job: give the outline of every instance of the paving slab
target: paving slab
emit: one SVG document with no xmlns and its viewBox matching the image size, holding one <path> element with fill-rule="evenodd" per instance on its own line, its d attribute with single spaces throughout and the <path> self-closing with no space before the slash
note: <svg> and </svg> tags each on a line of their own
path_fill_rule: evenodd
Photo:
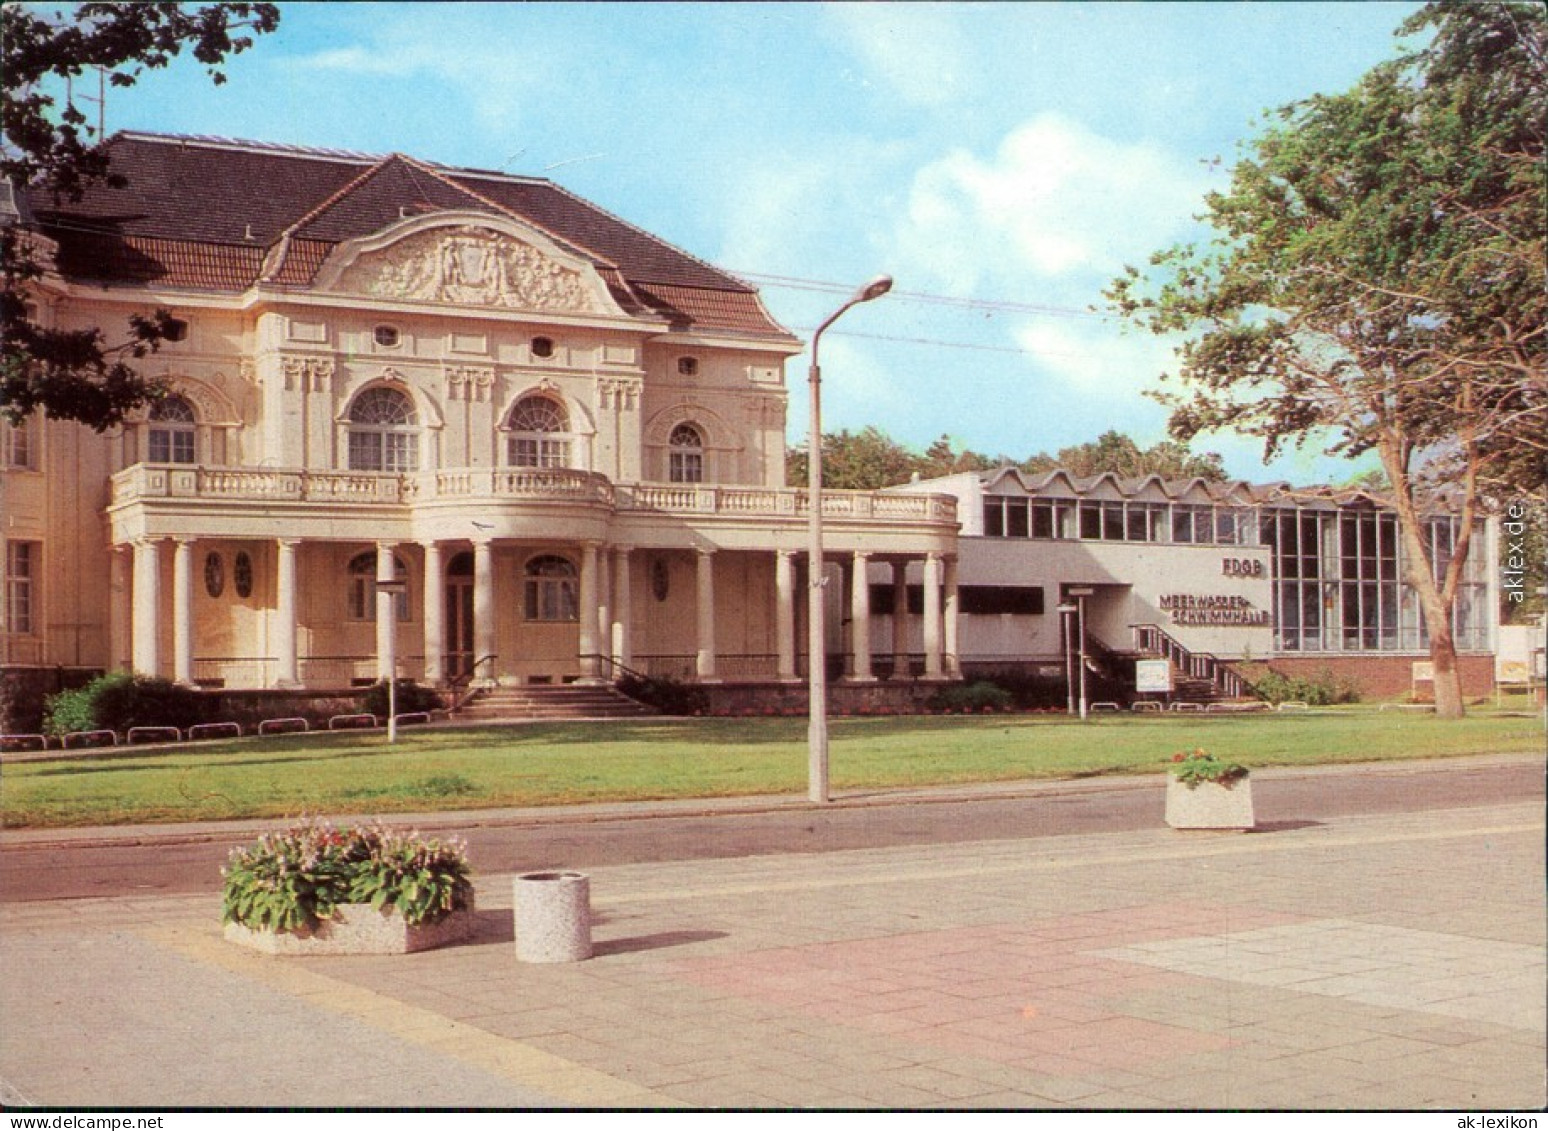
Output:
<svg viewBox="0 0 1548 1131">
<path fill-rule="evenodd" d="M 465 944 L 407 956 L 274 958 L 224 943 L 213 896 L 104 899 L 0 906 L 0 940 L 9 974 L 0 983 L 0 1096 L 10 1106 L 377 1106 L 525 1108 L 1337 1108 L 1539 1110 L 1545 1103 L 1544 812 L 1537 802 L 1348 818 L 1228 838 L 1156 830 L 903 848 L 615 866 L 591 871 L 595 958 L 541 966 L 516 961 L 510 921 L 510 876 L 479 877 L 477 934 Z"/>
</svg>

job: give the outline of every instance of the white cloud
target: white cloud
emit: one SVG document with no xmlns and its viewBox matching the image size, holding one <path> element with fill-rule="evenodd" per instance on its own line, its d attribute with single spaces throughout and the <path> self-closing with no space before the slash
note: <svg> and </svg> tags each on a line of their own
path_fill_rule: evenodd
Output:
<svg viewBox="0 0 1548 1131">
<path fill-rule="evenodd" d="M 983 284 L 998 289 L 1105 282 L 1127 261 L 1139 260 L 1186 229 L 1208 184 L 1203 170 L 1150 143 L 1124 144 L 1096 134 L 1062 115 L 1042 114 L 1013 129 L 988 161 L 958 149 L 918 171 L 913 183 L 906 221 L 897 236 L 901 257 L 955 293 L 970 293 Z M 1081 292 L 1087 302 L 1094 298 L 1089 285 Z"/>
<path fill-rule="evenodd" d="M 1172 343 L 1144 333 L 1122 333 L 1117 325 L 1107 320 L 1065 320 L 1041 319 L 1022 323 L 1014 332 L 1017 345 L 1032 354 L 1038 370 L 1081 392 L 1134 398 L 1141 390 L 1155 388 L 1162 372 L 1177 372 Z"/>
<path fill-rule="evenodd" d="M 548 52 L 532 40 L 512 45 L 508 30 L 499 26 L 500 5 L 489 5 L 490 21 L 470 20 L 468 11 L 459 12 L 460 19 L 441 19 L 433 12 L 395 11 L 394 17 L 368 27 L 363 40 L 290 58 L 289 65 L 309 82 L 336 78 L 359 99 L 362 81 L 396 81 L 418 101 L 430 100 L 448 109 L 470 108 L 481 128 L 496 129 L 511 125 L 550 82 L 558 81 Z"/>
<path fill-rule="evenodd" d="M 958 25 L 952 5 L 884 3 L 834 4 L 824 8 L 834 25 L 858 55 L 864 71 L 874 81 L 913 106 L 944 106 L 957 98 L 970 68 L 967 40 Z"/>
</svg>

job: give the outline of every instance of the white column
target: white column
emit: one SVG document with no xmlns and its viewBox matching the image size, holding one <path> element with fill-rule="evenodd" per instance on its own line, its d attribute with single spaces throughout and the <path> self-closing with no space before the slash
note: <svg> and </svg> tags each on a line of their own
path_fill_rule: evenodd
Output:
<svg viewBox="0 0 1548 1131">
<path fill-rule="evenodd" d="M 795 554 L 790 551 L 776 551 L 776 622 L 777 678 L 782 681 L 792 681 L 796 680 L 795 587 Z"/>
<path fill-rule="evenodd" d="M 378 589 L 375 595 L 377 680 L 393 680 L 396 654 L 394 594 Z M 395 542 L 377 542 L 376 581 L 392 581 L 396 578 L 395 561 Z"/>
<path fill-rule="evenodd" d="M 444 567 L 440 544 L 434 541 L 422 543 L 424 562 L 422 585 L 422 618 L 424 629 L 424 680 L 427 685 L 437 685 L 444 679 L 445 603 Z"/>
<path fill-rule="evenodd" d="M 193 683 L 193 627 L 192 623 L 193 583 L 191 564 L 193 545 L 192 540 L 178 537 L 174 542 L 173 569 L 173 680 L 179 684 L 190 687 Z"/>
<path fill-rule="evenodd" d="M 589 542 L 582 544 L 578 602 L 578 647 L 581 683 L 598 683 L 597 641 L 598 595 L 598 548 L 596 543 Z"/>
<path fill-rule="evenodd" d="M 894 658 L 892 679 L 906 679 L 911 677 L 911 667 L 908 656 L 908 639 L 907 561 L 895 560 L 892 564 L 893 581 L 892 592 L 892 647 Z"/>
<path fill-rule="evenodd" d="M 873 681 L 870 631 L 871 633 L 868 569 L 869 554 L 857 551 L 853 554 L 851 585 L 851 617 L 852 679 L 859 681 Z"/>
<path fill-rule="evenodd" d="M 626 667 L 632 665 L 632 614 L 631 547 L 617 547 L 613 553 L 614 573 L 614 622 L 611 631 L 613 657 L 617 663 Z"/>
<path fill-rule="evenodd" d="M 492 540 L 482 539 L 474 542 L 474 581 L 473 614 L 474 664 L 483 658 L 493 656 L 496 651 L 496 638 Z M 495 660 L 489 659 L 480 667 L 475 667 L 475 685 L 491 685 L 495 678 Z"/>
<path fill-rule="evenodd" d="M 697 639 L 698 645 L 696 667 L 698 677 L 701 682 L 710 682 L 716 679 L 715 659 L 716 655 L 714 624 L 714 550 L 700 548 L 698 552 L 697 567 Z"/>
<path fill-rule="evenodd" d="M 945 558 L 944 630 L 944 642 L 946 673 L 950 678 L 961 678 L 962 672 L 959 651 L 959 620 L 960 598 L 958 574 L 958 559 L 954 556 Z"/>
<path fill-rule="evenodd" d="M 110 636 L 110 652 L 107 665 L 110 671 L 131 667 L 133 601 L 131 573 L 131 547 L 116 545 L 110 548 L 109 632 Z"/>
<path fill-rule="evenodd" d="M 159 645 L 160 579 L 160 539 L 142 538 L 134 542 L 132 633 L 133 668 L 136 673 L 147 676 L 159 675 L 160 662 Z"/>
<path fill-rule="evenodd" d="M 937 553 L 929 553 L 925 560 L 923 587 L 923 640 L 925 656 L 925 679 L 939 679 L 944 678 L 941 651 L 941 591 L 942 557 Z"/>
<path fill-rule="evenodd" d="M 297 548 L 300 540 L 283 538 L 277 540 L 276 613 L 274 632 L 274 648 L 277 660 L 276 686 L 280 688 L 299 687 L 297 643 Z"/>
<path fill-rule="evenodd" d="M 597 579 L 596 639 L 593 651 L 599 655 L 597 674 L 602 681 L 612 680 L 614 674 L 611 663 L 602 662 L 612 658 L 612 584 L 611 553 L 605 548 L 598 548 L 595 568 Z"/>
</svg>

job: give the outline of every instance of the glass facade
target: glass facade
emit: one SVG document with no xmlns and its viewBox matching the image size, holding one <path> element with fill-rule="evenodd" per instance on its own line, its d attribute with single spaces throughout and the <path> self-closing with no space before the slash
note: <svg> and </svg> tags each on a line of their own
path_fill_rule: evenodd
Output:
<svg viewBox="0 0 1548 1131">
<path fill-rule="evenodd" d="M 1262 542 L 1273 550 L 1275 650 L 1288 652 L 1425 651 L 1430 642 L 1415 591 L 1402 578 L 1403 555 L 1395 514 L 1369 509 L 1268 508 L 1261 513 Z M 1481 650 L 1488 647 L 1486 568 L 1481 526 L 1476 532 L 1458 593 L 1452 628 L 1458 650 Z M 1424 534 L 1437 578 L 1445 575 L 1460 528 L 1460 520 L 1453 516 L 1436 516 L 1424 520 Z"/>
</svg>

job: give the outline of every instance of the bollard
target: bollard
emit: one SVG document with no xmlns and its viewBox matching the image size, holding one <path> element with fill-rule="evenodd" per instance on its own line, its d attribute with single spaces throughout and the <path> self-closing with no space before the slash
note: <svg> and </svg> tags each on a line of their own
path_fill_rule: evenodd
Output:
<svg viewBox="0 0 1548 1131">
<path fill-rule="evenodd" d="M 589 876 L 574 872 L 542 872 L 516 876 L 513 885 L 516 956 L 521 961 L 539 963 L 579 961 L 592 957 L 590 932 Z"/>
</svg>

